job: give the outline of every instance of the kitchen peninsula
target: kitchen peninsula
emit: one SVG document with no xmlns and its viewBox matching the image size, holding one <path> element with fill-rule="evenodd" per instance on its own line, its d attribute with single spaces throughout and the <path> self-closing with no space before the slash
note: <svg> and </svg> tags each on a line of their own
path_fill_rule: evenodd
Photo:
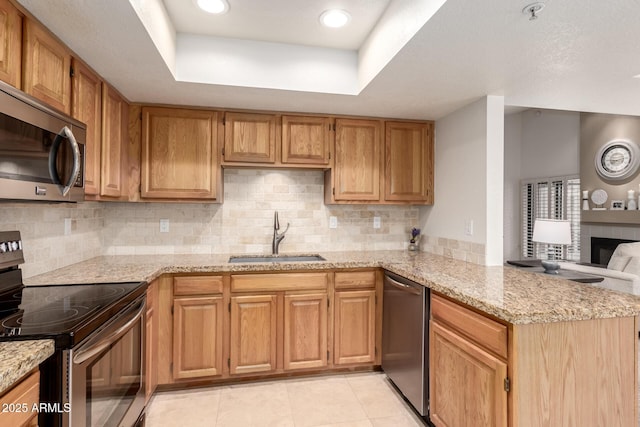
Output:
<svg viewBox="0 0 640 427">
<path fill-rule="evenodd" d="M 479 372 L 481 389 L 466 391 L 482 404 L 490 425 L 528 426 L 541 425 L 637 425 L 637 315 L 640 311 L 640 299 L 632 295 L 617 293 L 582 284 L 506 267 L 486 267 L 429 254 L 397 251 L 322 252 L 327 261 L 313 262 L 230 264 L 228 255 L 103 256 L 24 280 L 28 285 L 62 283 L 145 280 L 153 285 L 160 282 L 160 301 L 163 283 L 168 283 L 166 291 L 171 293 L 173 278 L 215 276 L 221 293 L 221 302 L 228 302 L 230 277 L 327 272 L 329 301 L 333 304 L 334 276 L 342 272 L 376 271 L 378 281 L 380 269 L 386 269 L 422 284 L 427 287 L 461 316 L 480 318 L 482 324 L 468 323 L 469 329 L 463 330 L 454 323 L 446 324 L 463 342 L 460 361 L 465 362 L 465 350 L 474 349 L 481 358 L 494 361 L 507 376 L 502 378 L 487 371 Z M 503 328 L 505 333 L 494 340 L 505 351 L 486 349 L 476 344 L 487 341 L 485 323 Z M 441 375 L 441 368 L 435 371 L 432 353 L 432 403 L 434 398 L 434 383 Z M 163 313 L 161 309 L 154 313 L 161 326 L 170 329 L 171 322 L 162 321 Z M 228 367 L 215 372 L 212 377 L 228 377 Z M 431 345 L 443 342 L 431 329 Z M 172 353 L 170 348 L 164 348 L 161 340 L 159 353 Z M 162 376 L 162 359 L 157 373 Z M 334 351 L 329 333 L 329 349 Z M 173 359 L 181 356 L 174 350 Z M 432 318 L 431 324 L 441 323 Z"/>
</svg>

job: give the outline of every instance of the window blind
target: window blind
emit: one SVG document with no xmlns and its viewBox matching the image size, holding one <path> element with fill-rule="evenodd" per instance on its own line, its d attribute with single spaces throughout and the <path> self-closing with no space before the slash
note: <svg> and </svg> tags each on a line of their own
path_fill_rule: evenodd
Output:
<svg viewBox="0 0 640 427">
<path fill-rule="evenodd" d="M 567 176 L 563 177 L 543 178 L 521 181 L 522 217 L 522 257 L 547 259 L 547 247 L 551 245 L 552 255 L 556 259 L 564 259 L 578 262 L 580 258 L 580 179 L 575 176 Z M 536 218 L 543 219 L 565 219 L 570 221 L 571 227 L 572 244 L 567 246 L 538 244 L 532 241 L 534 224 Z"/>
</svg>

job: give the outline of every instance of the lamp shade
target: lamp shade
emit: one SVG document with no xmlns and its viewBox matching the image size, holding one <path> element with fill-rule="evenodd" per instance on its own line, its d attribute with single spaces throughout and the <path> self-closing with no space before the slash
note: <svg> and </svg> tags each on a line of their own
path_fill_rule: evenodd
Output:
<svg viewBox="0 0 640 427">
<path fill-rule="evenodd" d="M 571 238 L 571 229 L 570 220 L 535 219 L 534 228 L 532 240 L 535 242 L 551 244 L 561 244 L 568 245 L 572 243 Z"/>
</svg>

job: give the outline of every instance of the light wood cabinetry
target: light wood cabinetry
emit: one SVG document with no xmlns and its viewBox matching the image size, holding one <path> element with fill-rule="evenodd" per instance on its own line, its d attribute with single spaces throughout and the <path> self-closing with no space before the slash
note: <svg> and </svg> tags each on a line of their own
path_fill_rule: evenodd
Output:
<svg viewBox="0 0 640 427">
<path fill-rule="evenodd" d="M 0 80 L 20 89 L 21 81 L 22 34 L 22 17 L 18 9 L 7 0 L 0 0 Z"/>
<path fill-rule="evenodd" d="M 433 127 L 432 123 L 395 122 L 386 121 L 385 126 L 385 164 L 384 175 L 385 179 L 384 200 L 389 201 L 424 202 L 433 204 L 433 141 L 432 137 Z"/>
<path fill-rule="evenodd" d="M 317 369 L 327 366 L 328 344 L 328 295 L 327 290 L 330 280 L 329 273 L 314 273 L 240 274 L 231 276 L 231 316 L 230 375 L 257 373 L 290 371 L 302 369 Z"/>
<path fill-rule="evenodd" d="M 225 309 L 222 294 L 222 280 L 220 276 L 187 276 L 174 278 L 173 296 L 173 367 L 172 371 L 174 380 L 181 380 L 195 378 L 221 376 L 223 371 L 223 330 Z"/>
<path fill-rule="evenodd" d="M 278 116 L 269 114 L 243 113 L 236 113 L 226 112 L 224 120 L 224 146 L 223 155 L 224 163 L 230 162 L 251 163 L 276 163 L 276 146 L 280 131 Z"/>
<path fill-rule="evenodd" d="M 22 75 L 23 91 L 41 100 L 55 108 L 70 115 L 71 95 L 71 80 L 70 76 L 71 62 L 71 56 L 70 51 L 44 28 L 30 18 L 25 18 L 23 28 L 23 54 Z"/>
<path fill-rule="evenodd" d="M 328 322 L 328 296 L 326 292 L 317 293 L 287 294 L 284 298 L 284 370 L 319 368 L 327 366 L 328 340 L 327 334 Z"/>
<path fill-rule="evenodd" d="M 86 124 L 87 128 L 85 147 L 85 163 L 84 167 L 85 189 L 85 195 L 99 195 L 100 191 L 102 123 L 102 80 L 82 62 L 74 58 L 72 62 L 73 71 L 72 82 L 72 90 L 71 115 L 76 119 Z"/>
<path fill-rule="evenodd" d="M 100 196 L 119 197 L 124 195 L 123 191 L 125 187 L 124 174 L 126 170 L 124 167 L 126 137 L 128 106 L 122 97 L 112 88 L 108 85 L 104 83 L 102 94 L 102 122 L 101 169 Z"/>
<path fill-rule="evenodd" d="M 507 426 L 507 327 L 433 293 L 431 302 L 432 318 L 430 325 L 430 409 L 432 422 L 437 426 Z"/>
<path fill-rule="evenodd" d="M 336 119 L 335 148 L 335 160 L 332 170 L 325 172 L 325 203 L 330 204 L 374 203 L 379 204 L 433 204 L 433 123 L 351 119 Z M 382 125 L 385 129 L 384 143 L 381 137 Z"/>
<path fill-rule="evenodd" d="M 146 198 L 185 199 L 215 199 L 218 195 L 219 176 L 217 153 L 218 113 L 208 111 L 165 108 L 146 108 L 142 108 L 142 134 L 141 197 Z"/>
<path fill-rule="evenodd" d="M 382 153 L 381 148 L 381 133 L 382 125 L 380 121 L 374 120 L 336 119 L 335 148 L 335 165 L 331 173 L 327 172 L 331 178 L 331 182 L 325 182 L 325 191 L 328 195 L 327 203 L 342 201 L 361 201 L 374 202 L 380 200 L 380 177 Z"/>
<path fill-rule="evenodd" d="M 158 312 L 159 280 L 155 280 L 148 286 L 146 294 L 146 301 L 147 307 L 146 311 L 145 338 L 145 398 L 147 402 L 155 391 L 158 383 Z"/>
<path fill-rule="evenodd" d="M 255 296 L 231 296 L 231 331 L 230 354 L 230 374 L 241 374 L 276 371 L 277 337 L 277 295 L 257 295 Z"/>
<path fill-rule="evenodd" d="M 331 124 L 332 120 L 328 117 L 300 116 L 282 116 L 282 164 L 300 164 L 328 166 L 330 159 L 330 150 L 332 139 Z"/>
<path fill-rule="evenodd" d="M 377 350 L 381 343 L 381 307 L 376 303 L 382 290 L 377 270 L 366 270 L 362 271 L 335 272 L 334 317 L 334 349 L 333 364 L 338 365 L 365 364 L 380 363 Z"/>
<path fill-rule="evenodd" d="M 40 376 L 39 372 L 36 368 L 16 385 L 11 388 L 0 397 L 0 407 L 2 410 L 0 413 L 0 425 L 5 426 L 13 426 L 17 427 L 24 426 L 38 426 L 38 412 L 32 412 L 33 407 L 39 403 L 39 380 Z"/>
</svg>

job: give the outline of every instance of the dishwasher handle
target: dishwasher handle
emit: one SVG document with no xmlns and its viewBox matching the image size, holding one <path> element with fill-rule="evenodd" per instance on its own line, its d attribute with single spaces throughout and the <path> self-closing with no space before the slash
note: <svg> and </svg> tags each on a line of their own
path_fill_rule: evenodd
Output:
<svg viewBox="0 0 640 427">
<path fill-rule="evenodd" d="M 398 281 L 387 275 L 384 276 L 385 283 L 402 290 L 414 294 L 418 295 L 422 293 L 424 288 L 418 284 L 412 285 L 414 284 L 405 283 Z"/>
</svg>

